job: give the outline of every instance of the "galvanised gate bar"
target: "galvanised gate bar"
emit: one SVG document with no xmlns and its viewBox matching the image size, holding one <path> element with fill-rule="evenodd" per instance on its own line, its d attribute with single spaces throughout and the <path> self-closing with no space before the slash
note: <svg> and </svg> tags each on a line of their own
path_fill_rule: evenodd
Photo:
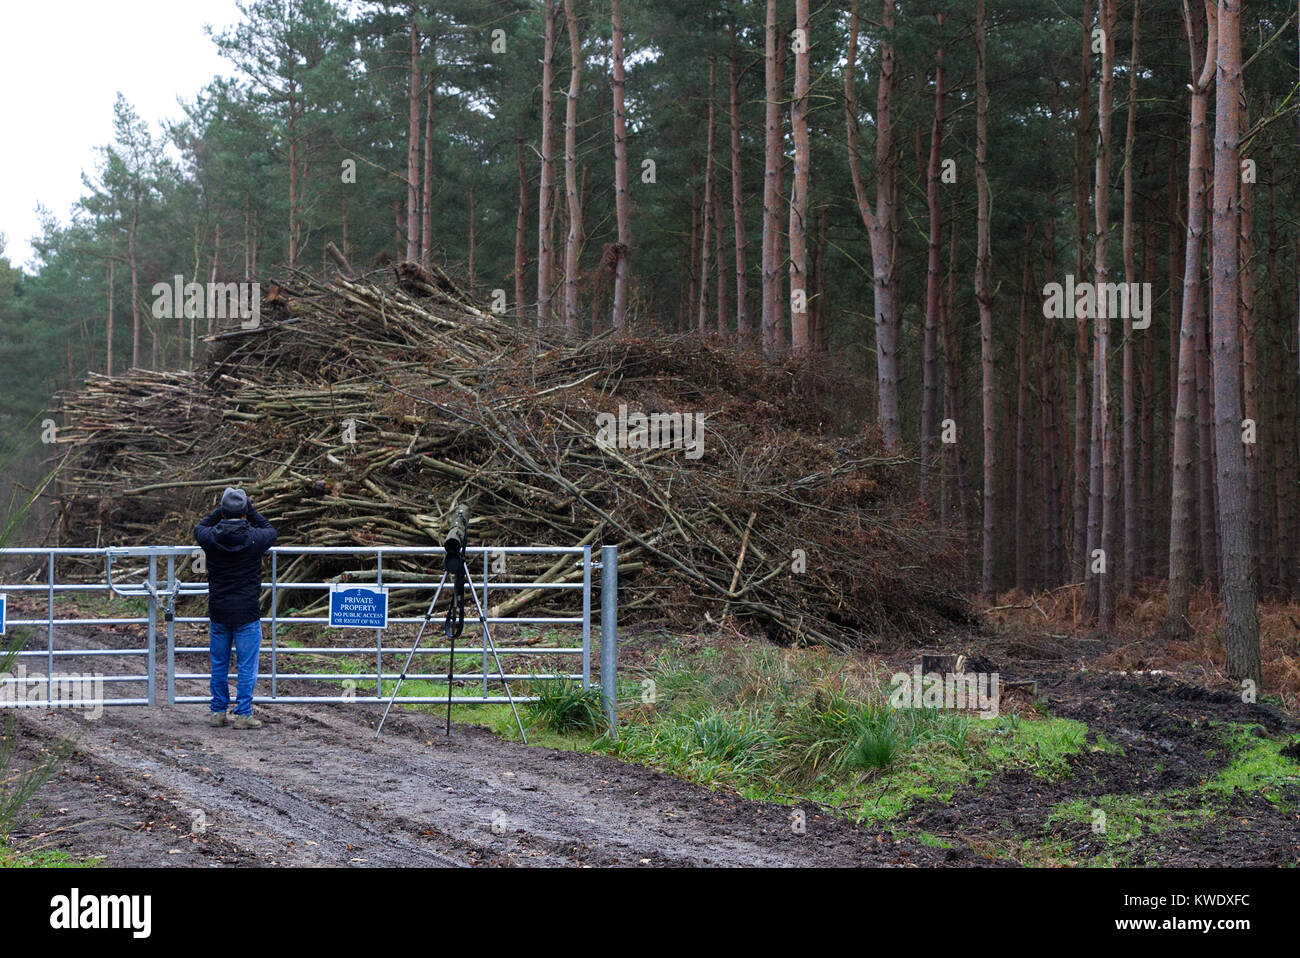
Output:
<svg viewBox="0 0 1300 958">
<path fill-rule="evenodd" d="M 34 627 L 45 630 L 44 649 L 30 641 L 16 656 L 24 674 L 0 676 L 0 686 L 25 686 L 21 702 L 26 707 L 157 705 L 156 677 L 159 652 L 164 656 L 166 704 L 208 703 L 210 696 L 179 694 L 177 683 L 208 681 L 207 616 L 175 615 L 176 599 L 207 595 L 206 582 L 182 580 L 177 568 L 202 553 L 196 546 L 142 546 L 110 548 L 3 548 L 0 556 L 41 557 L 44 582 L 0 583 L 0 591 L 9 595 L 36 594 L 46 598 L 43 618 L 8 617 L 8 627 Z M 457 662 L 473 657 L 480 670 L 454 673 L 453 683 L 474 683 L 477 695 L 398 695 L 398 703 L 504 704 L 510 699 L 491 688 L 492 683 L 568 679 L 591 687 L 593 569 L 601 569 L 601 647 L 600 680 L 607 714 L 612 723 L 616 693 L 617 548 L 601 546 L 600 561 L 594 561 L 592 546 L 570 547 L 471 547 L 466 550 L 469 582 L 484 610 L 490 613 L 490 596 L 504 591 L 563 590 L 576 607 L 565 614 L 542 616 L 487 616 L 488 626 L 530 626 L 575 636 L 573 643 L 550 645 L 495 645 L 498 656 L 526 660 L 556 656 L 575 662 L 572 670 L 540 672 L 517 669 L 500 675 L 488 669 L 489 643 L 475 613 L 466 616 L 465 644 L 456 645 Z M 384 557 L 424 557 L 441 566 L 443 547 L 369 546 L 343 547 L 275 546 L 270 549 L 270 579 L 261 585 L 270 591 L 270 614 L 260 620 L 270 629 L 262 644 L 257 703 L 385 703 L 384 682 L 395 682 L 412 645 L 385 644 L 383 629 L 374 629 L 373 645 L 303 646 L 281 643 L 279 629 L 296 625 L 328 626 L 329 618 L 282 613 L 281 592 L 305 590 L 329 591 L 331 581 L 282 581 L 279 572 L 281 556 L 319 555 L 354 557 L 359 565 L 338 578 L 347 584 L 387 586 L 391 597 L 402 592 L 418 595 L 427 605 L 438 586 L 438 581 L 384 581 Z M 494 581 L 492 567 L 499 557 L 508 555 L 571 556 L 580 576 L 559 574 L 552 580 Z M 111 617 L 58 616 L 58 596 L 70 593 L 101 593 L 145 600 L 145 615 Z M 94 625 L 145 625 L 144 646 L 59 648 L 58 629 Z M 65 701 L 53 695 L 62 673 L 59 662 L 80 663 L 79 672 L 93 671 L 104 683 L 105 695 L 92 701 Z M 365 657 L 374 671 L 306 672 L 280 671 L 294 656 Z M 373 695 L 348 689 L 347 694 L 282 694 L 280 685 L 285 682 L 374 683 Z M 58 581 L 57 560 L 64 556 L 104 564 L 104 581 Z M 178 645 L 176 624 L 202 627 L 200 645 Z M 439 620 L 450 591 L 446 589 L 426 632 L 444 643 Z M 446 682 L 446 673 L 422 672 L 414 664 L 406 679 Z M 447 644 L 421 644 L 415 656 L 449 654 Z M 425 616 L 388 616 L 389 625 L 420 625 Z M 0 695 L 0 707 L 18 705 L 17 695 Z M 114 669 L 87 669 L 84 663 L 107 665 L 113 659 Z M 32 697 L 32 685 L 44 686 L 44 697 Z M 537 696 L 524 695 L 513 701 L 535 701 Z M 362 569 L 373 569 L 373 578 L 362 578 Z M 476 644 L 470 630 L 481 633 Z"/>
</svg>

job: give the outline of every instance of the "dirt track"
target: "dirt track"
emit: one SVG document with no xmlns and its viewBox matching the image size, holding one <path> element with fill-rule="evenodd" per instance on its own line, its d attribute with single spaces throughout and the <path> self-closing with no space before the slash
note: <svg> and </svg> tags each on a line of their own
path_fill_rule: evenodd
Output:
<svg viewBox="0 0 1300 958">
<path fill-rule="evenodd" d="M 30 804 L 40 815 L 14 836 L 50 832 L 43 842 L 79 856 L 103 855 L 109 865 L 328 865 L 332 866 L 531 865 L 827 866 L 936 864 L 951 859 L 970 861 L 968 854 L 907 843 L 823 815 L 805 805 L 806 832 L 792 828 L 792 809 L 723 795 L 609 757 L 536 748 L 501 740 L 485 730 L 456 725 L 448 740 L 436 715 L 393 711 L 378 742 L 373 737 L 379 706 L 272 706 L 258 712 L 268 724 L 252 732 L 208 726 L 205 706 L 115 707 L 93 721 L 73 711 L 20 711 L 22 730 L 40 741 L 76 734 L 79 754 Z"/>
<path fill-rule="evenodd" d="M 791 826 L 795 809 L 721 794 L 606 756 L 523 746 L 470 726 L 457 725 L 448 739 L 439 716 L 394 709 L 378 742 L 373 737 L 379 705 L 276 705 L 259 711 L 266 727 L 246 732 L 208 726 L 205 706 L 108 708 L 97 721 L 73 711 L 18 711 L 26 752 L 65 736 L 77 737 L 79 752 L 28 806 L 39 815 L 16 833 L 80 857 L 102 856 L 108 865 L 246 865 L 407 866 L 452 865 L 851 866 L 1011 864 L 1019 855 L 988 855 L 992 845 L 1012 850 L 1023 840 L 1065 844 L 1072 859 L 1087 861 L 1107 850 L 1087 826 L 1053 821 L 1054 808 L 1067 799 L 1109 795 L 1156 801 L 1171 789 L 1186 790 L 1185 807 L 1210 814 L 1204 825 L 1169 834 L 1152 829 L 1129 839 L 1133 863 L 1152 865 L 1289 865 L 1300 859 L 1300 783 L 1281 787 L 1273 801 L 1244 792 L 1213 801 L 1193 791 L 1225 765 L 1214 722 L 1257 722 L 1272 736 L 1297 734 L 1297 722 L 1266 706 L 1244 705 L 1237 696 L 1163 678 L 1080 672 L 1019 638 L 1016 652 L 1036 678 L 1053 714 L 1076 718 L 1125 748 L 1122 754 L 1086 750 L 1073 759 L 1068 777 L 1047 782 L 1023 770 L 1003 772 L 985 787 L 963 787 L 948 800 L 924 804 L 908 812 L 903 827 L 953 839 L 953 849 L 937 848 L 854 825 L 803 805 L 804 833 Z M 122 645 L 121 636 L 60 635 L 59 646 Z"/>
</svg>

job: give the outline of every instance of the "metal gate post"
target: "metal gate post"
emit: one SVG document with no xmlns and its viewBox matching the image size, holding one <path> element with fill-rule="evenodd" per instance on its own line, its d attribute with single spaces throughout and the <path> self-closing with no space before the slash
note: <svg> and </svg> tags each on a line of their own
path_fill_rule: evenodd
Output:
<svg viewBox="0 0 1300 958">
<path fill-rule="evenodd" d="M 148 705 L 152 706 L 156 705 L 156 645 L 157 633 L 156 622 L 157 602 L 156 597 L 157 575 L 157 555 L 150 554 L 149 559 L 147 613 L 148 618 L 147 635 L 147 695 Z"/>
<path fill-rule="evenodd" d="M 271 698 L 275 700 L 277 692 L 277 643 L 278 621 L 278 553 L 273 549 L 271 553 L 271 629 Z"/>
<path fill-rule="evenodd" d="M 375 629 L 376 635 L 376 688 L 375 693 L 376 699 L 382 699 L 383 695 L 382 644 L 383 628 Z M 383 584 L 382 548 L 376 552 L 377 566 L 376 581 L 377 587 L 382 588 Z M 451 695 L 449 686 L 448 694 Z"/>
<path fill-rule="evenodd" d="M 582 561 L 583 565 L 583 602 L 582 627 L 583 631 L 582 642 L 582 688 L 585 692 L 590 686 L 590 677 L 591 613 L 591 573 L 592 569 L 591 554 L 591 546 L 587 545 L 583 547 Z"/>
<path fill-rule="evenodd" d="M 54 657 L 54 631 L 55 580 L 56 570 L 55 555 L 52 550 L 48 557 L 48 610 L 47 643 L 47 671 L 46 704 L 53 707 L 52 693 L 53 687 Z"/>
<path fill-rule="evenodd" d="M 617 546 L 601 546 L 602 591 L 601 600 L 601 663 L 600 676 L 606 717 L 611 731 L 615 729 L 617 717 Z"/>
<path fill-rule="evenodd" d="M 482 696 L 485 700 L 488 696 L 488 632 L 486 626 L 481 626 L 480 630 L 482 635 Z M 483 556 L 483 590 L 482 607 L 486 618 L 488 607 L 488 597 L 489 559 L 488 552 L 484 551 Z M 469 586 L 473 588 L 472 579 Z"/>
<path fill-rule="evenodd" d="M 167 705 L 175 705 L 175 600 L 179 593 L 176 580 L 175 555 L 169 554 L 167 560 L 167 593 L 171 597 L 170 601 L 173 614 L 166 618 L 166 625 L 167 647 L 166 653 L 167 675 Z"/>
</svg>

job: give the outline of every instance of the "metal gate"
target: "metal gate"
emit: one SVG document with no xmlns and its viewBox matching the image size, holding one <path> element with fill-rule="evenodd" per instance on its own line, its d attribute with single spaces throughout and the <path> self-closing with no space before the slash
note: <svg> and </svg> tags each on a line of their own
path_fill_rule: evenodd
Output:
<svg viewBox="0 0 1300 958">
<path fill-rule="evenodd" d="M 181 578 L 181 568 L 203 553 L 195 546 L 142 546 L 113 548 L 3 548 L 0 557 L 38 557 L 44 570 L 32 570 L 21 583 L 0 583 L 0 592 L 11 597 L 7 627 L 35 627 L 46 632 L 43 649 L 30 639 L 16 655 L 16 667 L 0 677 L 0 707 L 84 707 L 158 704 L 158 656 L 163 655 L 165 704 L 208 703 L 207 615 L 180 614 L 177 604 L 207 594 L 206 582 Z M 466 552 L 469 582 L 484 610 L 500 659 L 512 664 L 503 674 L 489 670 L 489 639 L 476 614 L 466 615 L 464 641 L 456 643 L 452 684 L 461 686 L 460 694 L 419 694 L 419 680 L 446 683 L 446 671 L 432 672 L 418 665 L 421 656 L 447 656 L 452 650 L 432 620 L 405 680 L 418 691 L 397 696 L 400 703 L 505 704 L 503 682 L 536 682 L 566 679 L 591 687 L 593 570 L 601 569 L 600 680 L 607 717 L 613 722 L 616 693 L 617 547 L 603 546 L 597 562 L 590 545 L 573 547 L 470 547 Z M 409 557 L 440 568 L 444 551 L 441 547 L 369 546 L 341 547 L 283 546 L 270 549 L 270 579 L 261 583 L 271 598 L 259 663 L 257 703 L 386 703 L 385 683 L 396 683 L 424 614 L 388 617 L 388 627 L 412 625 L 405 642 L 385 643 L 384 629 L 346 630 L 346 634 L 373 631 L 373 644 L 303 645 L 282 635 L 300 625 L 328 626 L 329 616 L 299 615 L 281 605 L 285 593 L 326 591 L 334 584 L 387 586 L 391 609 L 397 595 L 429 604 L 439 583 L 425 575 L 385 568 L 385 559 Z M 550 615 L 493 615 L 490 600 L 495 593 L 560 590 L 570 606 Z M 135 615 L 60 616 L 58 598 L 72 593 L 96 593 L 136 600 L 144 607 Z M 144 637 L 113 647 L 76 647 L 59 630 L 79 626 L 132 626 L 145 625 Z M 309 555 L 340 557 L 351 566 L 329 581 L 300 581 L 281 577 L 281 561 Z M 516 581 L 500 571 L 511 555 L 555 557 L 550 576 Z M 57 564 L 62 557 L 103 566 L 103 580 L 60 581 Z M 43 617 L 16 617 L 11 602 L 19 595 L 44 596 Z M 538 630 L 529 641 L 506 641 L 499 628 Z M 338 667 L 330 671 L 297 671 L 297 661 L 330 661 Z M 472 658 L 479 669 L 460 672 L 459 664 Z M 309 689 L 338 684 L 326 694 L 309 694 Z M 537 695 L 513 695 L 514 701 L 536 701 Z M 543 671 L 526 667 L 539 660 L 549 665 Z M 76 665 L 81 671 L 63 671 L 63 664 Z M 202 637 L 191 645 L 190 630 Z"/>
</svg>

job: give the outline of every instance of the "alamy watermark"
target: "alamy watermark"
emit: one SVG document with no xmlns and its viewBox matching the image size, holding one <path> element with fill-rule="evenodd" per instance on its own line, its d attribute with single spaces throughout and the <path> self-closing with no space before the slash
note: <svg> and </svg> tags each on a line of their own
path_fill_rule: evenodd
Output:
<svg viewBox="0 0 1300 958">
<path fill-rule="evenodd" d="M 1132 320 L 1132 329 L 1142 330 L 1151 326 L 1152 283 L 1076 283 L 1073 274 L 1066 274 L 1064 284 L 1052 282 L 1043 287 L 1043 316 L 1049 319 L 1076 318 L 1117 318 Z"/>
<path fill-rule="evenodd" d="M 104 679 L 102 674 L 55 674 L 51 677 L 40 671 L 29 676 L 25 666 L 20 662 L 8 672 L 0 672 L 0 708 L 76 708 L 84 710 L 88 718 L 95 720 L 103 716 Z"/>
<path fill-rule="evenodd" d="M 892 675 L 889 703 L 894 709 L 921 708 L 979 711 L 981 718 L 990 719 L 999 716 L 1000 676 L 998 672 L 922 673 L 919 664 L 910 673 L 900 672 Z"/>
<path fill-rule="evenodd" d="M 600 412 L 596 417 L 597 431 L 596 442 L 604 448 L 643 449 L 680 448 L 684 450 L 686 459 L 697 460 L 704 454 L 704 415 L 700 413 L 655 413 L 629 412 L 626 403 L 620 403 L 617 414 Z"/>
<path fill-rule="evenodd" d="M 193 318 L 198 319 L 239 319 L 242 329 L 256 329 L 260 324 L 260 311 L 261 295 L 260 284 L 255 282 L 232 282 L 186 283 L 182 275 L 176 274 L 171 283 L 159 282 L 151 286 L 151 294 L 156 297 L 152 307 L 152 314 L 155 319 Z"/>
</svg>

